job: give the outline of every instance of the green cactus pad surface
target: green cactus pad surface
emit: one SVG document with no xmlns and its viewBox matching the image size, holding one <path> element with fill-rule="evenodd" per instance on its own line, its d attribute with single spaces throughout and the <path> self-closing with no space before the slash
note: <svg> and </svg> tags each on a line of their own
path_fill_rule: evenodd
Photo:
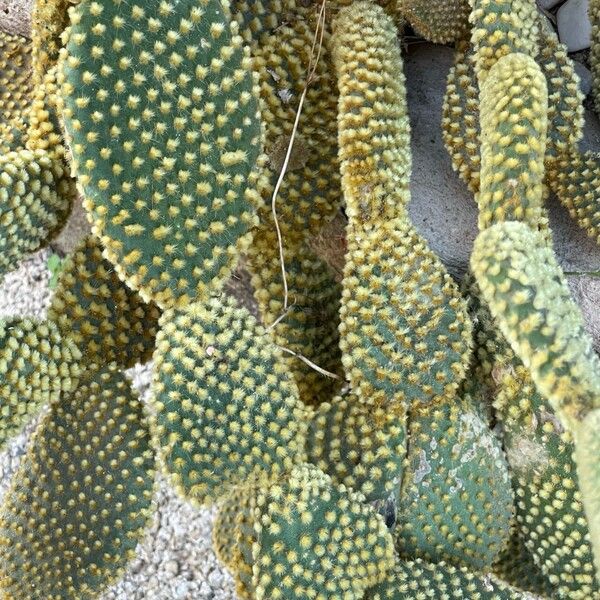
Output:
<svg viewBox="0 0 600 600">
<path fill-rule="evenodd" d="M 507 463 L 499 441 L 472 408 L 470 399 L 455 399 L 436 405 L 419 407 L 410 411 L 408 419 L 408 454 L 399 502 L 395 535 L 399 554 L 406 558 L 418 557 L 436 562 L 441 561 L 469 565 L 476 571 L 489 567 L 508 541 L 513 513 L 513 499 Z"/>
<path fill-rule="evenodd" d="M 546 81 L 541 69 L 531 57 L 518 53 L 511 53 L 499 59 L 491 68 L 487 77 L 481 87 L 480 99 L 481 147 L 481 173 L 480 192 L 477 198 L 479 206 L 479 228 L 483 229 L 498 221 L 525 221 L 533 227 L 547 228 L 547 219 L 543 205 L 544 187 L 543 187 L 548 107 Z"/>
<path fill-rule="evenodd" d="M 581 313 L 571 298 L 567 284 L 553 252 L 542 236 L 523 223 L 508 222 L 498 224 L 479 234 L 475 244 L 471 265 L 483 297 L 503 334 L 531 374 L 536 386 L 549 402 L 564 426 L 571 430 L 576 429 L 576 424 L 586 413 L 600 405 L 600 360 L 594 351 L 592 341 L 584 328 Z"/>
<path fill-rule="evenodd" d="M 127 287 L 117 276 L 111 263 L 102 257 L 102 247 L 98 239 L 89 235 L 74 251 L 64 265 L 49 311 L 49 318 L 58 324 L 63 335 L 72 337 L 87 359 L 102 365 L 116 360 L 122 367 L 130 367 L 139 362 L 147 362 L 152 357 L 160 312 L 156 305 L 144 303 L 138 294 Z"/>
<path fill-rule="evenodd" d="M 73 166 L 85 195 L 85 205 L 94 223 L 93 231 L 99 236 L 118 273 L 147 300 L 154 299 L 160 306 L 188 303 L 192 298 L 205 298 L 223 284 L 235 265 L 240 251 L 250 244 L 249 228 L 254 224 L 252 171 L 262 146 L 257 95 L 249 54 L 231 21 L 227 0 L 153 0 L 143 3 L 83 0 L 72 10 L 70 34 L 61 62 L 65 125 L 73 155 Z"/>
<path fill-rule="evenodd" d="M 531 600 L 531 595 L 523 593 L 488 575 L 482 575 L 469 571 L 466 567 L 458 568 L 442 562 L 433 564 L 421 560 L 409 561 L 398 560 L 393 570 L 383 583 L 367 591 L 363 600 L 419 600 L 423 599 L 464 600 Z"/>
<path fill-rule="evenodd" d="M 446 272 L 440 260 L 429 248 L 424 240 L 404 218 L 382 224 L 367 235 L 349 239 L 342 303 L 340 332 L 344 366 L 352 386 L 363 402 L 407 407 L 416 402 L 430 402 L 454 396 L 465 374 L 471 349 L 471 326 L 466 306 L 456 284 Z"/>
<path fill-rule="evenodd" d="M 310 415 L 298 398 L 298 391 L 279 351 L 247 309 L 237 308 L 233 300 L 212 299 L 205 303 L 194 303 L 183 309 L 170 309 L 162 314 L 155 352 L 154 384 L 156 417 L 155 436 L 164 456 L 166 468 L 179 492 L 188 499 L 202 505 L 227 494 L 227 489 L 249 478 L 268 479 L 288 470 L 304 458 L 305 435 Z"/>
<path fill-rule="evenodd" d="M 149 446 L 149 432 L 142 413 L 142 405 L 133 394 L 126 379 L 114 363 L 80 386 L 74 393 L 62 397 L 43 418 L 31 441 L 31 445 L 4 499 L 0 515 L 0 585 L 12 600 L 90 600 L 119 575 L 132 555 L 150 514 L 154 475 L 154 457 Z"/>
<path fill-rule="evenodd" d="M 401 417 L 382 408 L 373 408 L 362 403 L 350 392 L 318 407 L 310 426 L 307 447 L 309 461 L 331 476 L 332 480 L 362 493 L 367 501 L 379 510 L 385 511 L 390 500 L 392 512 L 396 504 L 403 471 L 407 443 L 405 422 Z"/>
<path fill-rule="evenodd" d="M 53 322 L 38 322 L 28 319 L 13 319 L 0 324 L 0 448 L 12 437 L 47 403 L 60 401 L 61 395 L 70 392 L 77 384 L 82 371 L 80 351 L 69 337 L 62 337 L 58 327 Z"/>
<path fill-rule="evenodd" d="M 364 497 L 341 485 L 335 485 L 329 477 L 313 465 L 302 465 L 294 469 L 286 481 L 271 486 L 259 495 L 257 501 L 258 520 L 256 524 L 256 541 L 253 548 L 256 600 L 306 600 L 317 598 L 361 600 L 368 588 L 382 581 L 393 565 L 393 542 L 382 518 L 364 504 Z"/>
<path fill-rule="evenodd" d="M 396 0 L 396 8 L 415 30 L 419 34 L 427 40 L 437 44 L 445 44 L 459 40 L 467 34 L 469 29 L 468 19 L 470 11 L 468 0 Z"/>
<path fill-rule="evenodd" d="M 32 151 L 21 149 L 0 155 L 0 275 L 16 267 L 19 261 L 28 253 L 38 250 L 56 233 L 64 223 L 70 209 L 71 203 L 69 197 L 63 193 L 61 181 L 65 175 L 65 166 L 51 158 L 48 153 L 40 150 Z"/>
</svg>

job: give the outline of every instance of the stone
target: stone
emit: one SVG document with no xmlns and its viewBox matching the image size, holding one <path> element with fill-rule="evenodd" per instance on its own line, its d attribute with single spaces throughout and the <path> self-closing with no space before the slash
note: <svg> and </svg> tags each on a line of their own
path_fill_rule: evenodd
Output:
<svg viewBox="0 0 600 600">
<path fill-rule="evenodd" d="M 549 10 L 560 4 L 564 0 L 537 0 L 537 3 L 539 7 L 545 10 Z"/>
<path fill-rule="evenodd" d="M 557 13 L 557 25 L 560 41 L 566 45 L 569 52 L 576 52 L 590 47 L 592 29 L 588 14 L 589 0 L 567 0 L 560 8 Z"/>
<path fill-rule="evenodd" d="M 31 12 L 34 0 L 0 0 L 0 29 L 14 34 L 18 34 L 26 37 L 30 37 L 31 23 Z"/>
</svg>

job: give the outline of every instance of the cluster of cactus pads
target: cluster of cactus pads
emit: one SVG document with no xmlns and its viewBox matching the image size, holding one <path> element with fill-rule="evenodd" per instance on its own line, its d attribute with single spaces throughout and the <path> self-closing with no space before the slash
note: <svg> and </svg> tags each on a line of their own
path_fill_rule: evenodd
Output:
<svg viewBox="0 0 600 600">
<path fill-rule="evenodd" d="M 293 0 L 36 0 L 31 40 L 0 34 L 0 270 L 4 273 L 59 232 L 79 192 L 93 230 L 67 260 L 45 321 L 20 318 L 0 323 L 0 445 L 4 445 L 34 417 L 39 419 L 28 449 L 0 507 L 0 597 L 16 600 L 93 599 L 123 572 L 152 516 L 155 473 L 160 470 L 183 497 L 200 506 L 217 505 L 213 536 L 215 550 L 236 581 L 239 598 L 266 600 L 335 600 L 600 598 L 600 363 L 552 250 L 544 198 L 552 189 L 590 236 L 600 241 L 597 156 L 579 152 L 583 112 L 577 77 L 565 50 L 538 14 L 535 0 L 410 0 L 298 3 Z M 456 43 L 456 60 L 448 79 L 443 118 L 444 140 L 457 171 L 476 195 L 480 230 L 464 282 L 455 281 L 409 219 L 410 133 L 400 35 L 407 23 L 433 43 Z M 336 271 L 313 243 L 345 211 L 345 265 Z M 226 282 L 242 262 L 251 274 L 258 309 L 253 312 L 225 293 Z M 123 371 L 153 358 L 152 395 L 147 403 L 137 397 Z"/>
</svg>

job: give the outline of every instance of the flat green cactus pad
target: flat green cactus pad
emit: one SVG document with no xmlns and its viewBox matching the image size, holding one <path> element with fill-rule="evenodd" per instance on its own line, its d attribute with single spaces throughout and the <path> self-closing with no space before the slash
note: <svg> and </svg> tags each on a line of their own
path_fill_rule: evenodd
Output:
<svg viewBox="0 0 600 600">
<path fill-rule="evenodd" d="M 566 281 L 553 252 L 541 235 L 523 223 L 507 222 L 495 225 L 480 233 L 476 241 L 471 261 L 473 271 L 480 286 L 482 295 L 503 334 L 531 374 L 537 387 L 550 404 L 565 427 L 572 430 L 583 415 L 600 404 L 600 359 L 594 351 L 591 338 L 585 331 L 580 311 L 571 298 Z"/>
<path fill-rule="evenodd" d="M 348 239 L 348 261 L 345 267 L 340 329 L 343 364 L 353 389 L 364 403 L 404 406 L 404 410 L 415 402 L 431 402 L 454 396 L 465 374 L 471 349 L 471 325 L 465 304 L 457 286 L 426 242 L 405 219 L 395 219 L 356 239 Z"/>
<path fill-rule="evenodd" d="M 149 445 L 150 437 L 139 400 L 134 396 L 128 382 L 113 363 L 80 386 L 76 392 L 62 397 L 43 418 L 31 441 L 31 445 L 4 499 L 0 519 L 0 585 L 12 600 L 87 600 L 93 598 L 118 575 L 132 555 L 150 514 L 154 475 L 154 457 Z"/>
<path fill-rule="evenodd" d="M 330 476 L 335 481 L 364 494 L 366 501 L 373 503 L 375 509 L 385 512 L 387 507 L 391 512 L 388 525 L 392 525 L 403 469 L 406 452 L 406 424 L 402 417 L 383 408 L 374 408 L 361 403 L 352 392 L 342 397 L 335 397 L 331 402 L 322 404 L 315 410 L 315 416 L 310 425 L 307 449 L 309 460 Z"/>
<path fill-rule="evenodd" d="M 262 147 L 257 97 L 249 54 L 230 19 L 227 0 L 195 0 L 135 2 L 82 0 L 72 12 L 72 24 L 62 63 L 65 126 L 70 140 L 74 168 L 85 194 L 85 204 L 109 258 L 123 278 L 147 300 L 153 299 L 160 305 L 185 304 L 194 297 L 203 297 L 224 283 L 236 263 L 239 251 L 250 243 L 249 229 L 255 221 L 251 199 L 253 167 Z"/>
<path fill-rule="evenodd" d="M 157 338 L 154 382 L 156 417 L 156 439 L 162 450 L 166 467 L 180 493 L 195 502 L 206 503 L 227 494 L 229 488 L 252 477 L 269 478 L 290 469 L 304 458 L 305 435 L 310 415 L 298 398 L 298 390 L 279 351 L 253 316 L 245 309 L 237 308 L 233 300 L 212 299 L 205 303 L 194 303 L 183 309 L 168 309 L 160 319 L 161 329 Z"/>
<path fill-rule="evenodd" d="M 313 465 L 302 465 L 294 469 L 287 480 L 271 486 L 258 496 L 257 507 L 259 518 L 256 524 L 256 540 L 253 551 L 256 600 L 308 600 L 313 598 L 355 600 L 362 599 L 366 589 L 382 581 L 393 565 L 393 542 L 382 518 L 365 505 L 363 496 L 341 485 L 335 485 L 329 477 Z"/>
<path fill-rule="evenodd" d="M 400 555 L 406 558 L 419 557 L 435 562 L 440 561 L 469 565 L 476 571 L 489 567 L 508 541 L 513 513 L 513 498 L 507 465 L 500 442 L 472 409 L 470 399 L 460 400 L 456 398 L 438 405 L 417 407 L 409 413 L 408 424 L 409 438 L 407 464 L 400 494 L 395 534 Z"/>
<path fill-rule="evenodd" d="M 58 402 L 62 394 L 70 392 L 77 384 L 82 368 L 80 364 L 81 353 L 71 339 L 62 336 L 56 324 L 49 322 L 38 322 L 28 319 L 15 319 L 5 322 L 0 322 L 0 448 L 26 424 L 28 420 L 49 402 Z"/>
<path fill-rule="evenodd" d="M 65 263 L 49 311 L 49 319 L 56 322 L 64 335 L 69 335 L 83 352 L 87 361 L 92 361 L 102 365 L 114 360 L 124 367 L 131 367 L 137 362 L 147 362 L 152 357 L 160 312 L 154 303 L 147 304 L 118 278 L 111 263 L 102 257 L 102 246 L 97 238 L 89 235 L 75 250 Z"/>
</svg>

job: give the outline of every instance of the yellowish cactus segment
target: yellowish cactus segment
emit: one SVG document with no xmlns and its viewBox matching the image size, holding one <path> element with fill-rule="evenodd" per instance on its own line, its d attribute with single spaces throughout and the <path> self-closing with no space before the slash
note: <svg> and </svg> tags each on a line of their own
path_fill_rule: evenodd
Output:
<svg viewBox="0 0 600 600">
<path fill-rule="evenodd" d="M 396 8 L 406 19 L 415 30 L 419 34 L 429 41 L 440 44 L 444 44 L 460 40 L 468 31 L 469 26 L 468 19 L 470 11 L 468 0 L 396 0 Z"/>
<path fill-rule="evenodd" d="M 198 504 L 209 503 L 226 495 L 229 489 L 246 480 L 267 480 L 285 473 L 305 458 L 304 444 L 310 413 L 299 400 L 297 388 L 278 349 L 248 310 L 237 308 L 232 300 L 212 299 L 205 303 L 194 303 L 183 309 L 171 309 L 162 314 L 156 346 L 154 384 L 155 438 L 162 451 L 166 468 L 180 494 Z"/>
<path fill-rule="evenodd" d="M 314 598 L 343 598 L 347 600 L 361 600 L 368 588 L 382 581 L 393 565 L 393 542 L 382 518 L 365 505 L 363 496 L 341 485 L 335 485 L 330 478 L 313 465 L 301 465 L 294 469 L 287 480 L 273 485 L 259 494 L 257 501 L 258 518 L 255 525 L 256 539 L 253 548 L 254 565 L 253 570 L 256 600 L 306 600 Z"/>
<path fill-rule="evenodd" d="M 533 227 L 544 228 L 548 225 L 543 206 L 544 186 L 544 158 L 546 146 L 547 118 L 548 107 L 546 83 L 540 68 L 532 58 L 524 54 L 512 53 L 499 59 L 490 70 L 480 92 L 481 108 L 480 118 L 481 128 L 481 189 L 477 198 L 479 206 L 479 228 L 483 229 L 498 221 L 525 221 Z"/>
<path fill-rule="evenodd" d="M 154 478 L 154 456 L 149 446 L 149 433 L 140 402 L 133 394 L 125 378 L 113 363 L 52 405 L 35 432 L 28 451 L 21 464 L 4 499 L 0 525 L 0 585 L 7 596 L 16 600 L 62 600 L 66 598 L 93 598 L 122 573 L 126 563 L 132 556 L 151 513 Z"/>
</svg>

